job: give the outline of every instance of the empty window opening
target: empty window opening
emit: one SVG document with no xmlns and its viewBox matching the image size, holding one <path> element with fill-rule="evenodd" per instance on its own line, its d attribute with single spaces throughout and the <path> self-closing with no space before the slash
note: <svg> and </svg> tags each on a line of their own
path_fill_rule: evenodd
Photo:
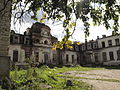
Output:
<svg viewBox="0 0 120 90">
<path fill-rule="evenodd" d="M 111 46 L 112 46 L 112 40 L 108 40 L 108 45 Z"/>
<path fill-rule="evenodd" d="M 105 42 L 102 42 L 102 46 L 104 49 L 105 45 Z"/>
<path fill-rule="evenodd" d="M 66 55 L 66 62 L 69 62 L 69 55 Z"/>
<path fill-rule="evenodd" d="M 102 53 L 103 59 L 103 61 L 106 62 L 107 60 L 107 56 L 106 52 L 104 52 Z"/>
<path fill-rule="evenodd" d="M 72 55 L 72 63 L 74 63 L 74 55 Z"/>
<path fill-rule="evenodd" d="M 48 44 L 48 41 L 46 40 L 45 39 L 44 44 Z"/>
<path fill-rule="evenodd" d="M 39 52 L 35 52 L 35 59 L 37 63 L 39 60 Z"/>
<path fill-rule="evenodd" d="M 109 52 L 109 54 L 110 60 L 114 60 L 114 56 L 113 52 Z"/>
<path fill-rule="evenodd" d="M 117 45 L 119 45 L 119 39 L 115 39 L 116 46 Z"/>
<path fill-rule="evenodd" d="M 120 50 L 117 50 L 117 59 L 120 60 Z"/>
<path fill-rule="evenodd" d="M 19 51 L 15 50 L 13 52 L 13 62 L 18 62 L 18 52 Z"/>
</svg>

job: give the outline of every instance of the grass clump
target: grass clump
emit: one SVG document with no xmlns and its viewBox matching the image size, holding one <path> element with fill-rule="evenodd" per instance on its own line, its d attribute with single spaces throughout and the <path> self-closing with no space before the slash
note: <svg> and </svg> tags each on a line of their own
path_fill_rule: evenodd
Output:
<svg viewBox="0 0 120 90">
<path fill-rule="evenodd" d="M 56 68 L 58 67 L 52 68 L 52 69 L 46 66 L 42 66 L 41 68 L 32 68 L 25 70 L 19 70 L 21 71 L 15 70 L 10 72 L 10 75 L 11 79 L 15 84 L 17 90 L 49 90 L 47 89 L 52 90 L 91 90 L 91 87 L 87 84 L 81 81 L 76 81 L 78 80 L 71 79 L 73 84 L 72 86 L 66 86 L 66 82 L 68 78 L 62 78 L 58 76 L 58 73 L 60 73 L 68 71 L 80 71 L 97 70 L 101 68 L 89 68 L 77 66 L 78 67 L 68 67 Z"/>
</svg>

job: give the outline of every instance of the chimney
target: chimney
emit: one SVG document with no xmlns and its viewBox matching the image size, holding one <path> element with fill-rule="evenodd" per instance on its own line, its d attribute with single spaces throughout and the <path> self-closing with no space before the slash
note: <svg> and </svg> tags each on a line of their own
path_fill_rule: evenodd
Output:
<svg viewBox="0 0 120 90">
<path fill-rule="evenodd" d="M 99 36 L 97 36 L 97 39 L 99 39 Z"/>
<path fill-rule="evenodd" d="M 25 30 L 24 35 L 26 35 L 26 31 Z"/>
<path fill-rule="evenodd" d="M 105 38 L 106 36 L 107 35 L 102 35 L 102 38 Z"/>
</svg>

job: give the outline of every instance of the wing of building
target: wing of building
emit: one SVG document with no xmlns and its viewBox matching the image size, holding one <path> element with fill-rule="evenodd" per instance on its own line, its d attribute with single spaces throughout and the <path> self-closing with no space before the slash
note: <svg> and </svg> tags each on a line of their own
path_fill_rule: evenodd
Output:
<svg viewBox="0 0 120 90">
<path fill-rule="evenodd" d="M 81 58 L 82 56 L 81 60 L 82 64 L 89 64 L 104 65 L 109 65 L 107 66 L 116 65 L 120 65 L 120 36 L 118 33 L 117 35 L 113 35 L 109 36 L 103 35 L 102 38 L 99 38 L 99 37 L 95 40 L 94 41 L 92 40 L 88 42 L 86 40 L 85 43 L 81 44 L 81 52 L 83 53 L 80 53 Z"/>
<path fill-rule="evenodd" d="M 38 63 L 44 64 L 63 65 L 67 65 L 76 64 L 80 63 L 80 56 L 79 52 L 80 50 L 79 45 L 73 44 L 73 48 L 71 49 L 69 49 L 65 47 L 62 50 L 58 49 L 54 51 L 53 52 L 52 47 L 53 43 L 58 42 L 57 38 L 53 37 L 50 32 L 51 30 L 48 26 L 42 23 L 37 22 L 33 24 L 31 28 L 29 28 L 25 31 L 23 35 L 22 34 L 18 34 L 11 30 L 10 40 L 9 53 L 10 58 L 11 56 L 11 61 L 16 64 L 19 65 L 23 65 L 29 63 L 27 62 L 31 62 L 35 64 L 40 64 Z"/>
</svg>

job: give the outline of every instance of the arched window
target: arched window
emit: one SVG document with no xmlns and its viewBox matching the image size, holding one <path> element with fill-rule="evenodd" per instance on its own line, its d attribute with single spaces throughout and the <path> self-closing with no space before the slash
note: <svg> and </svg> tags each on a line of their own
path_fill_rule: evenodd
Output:
<svg viewBox="0 0 120 90">
<path fill-rule="evenodd" d="M 45 53 L 44 56 L 44 63 L 47 64 L 49 63 L 49 60 L 48 53 Z"/>
<path fill-rule="evenodd" d="M 48 41 L 46 40 L 45 39 L 44 44 L 48 44 Z"/>
</svg>

